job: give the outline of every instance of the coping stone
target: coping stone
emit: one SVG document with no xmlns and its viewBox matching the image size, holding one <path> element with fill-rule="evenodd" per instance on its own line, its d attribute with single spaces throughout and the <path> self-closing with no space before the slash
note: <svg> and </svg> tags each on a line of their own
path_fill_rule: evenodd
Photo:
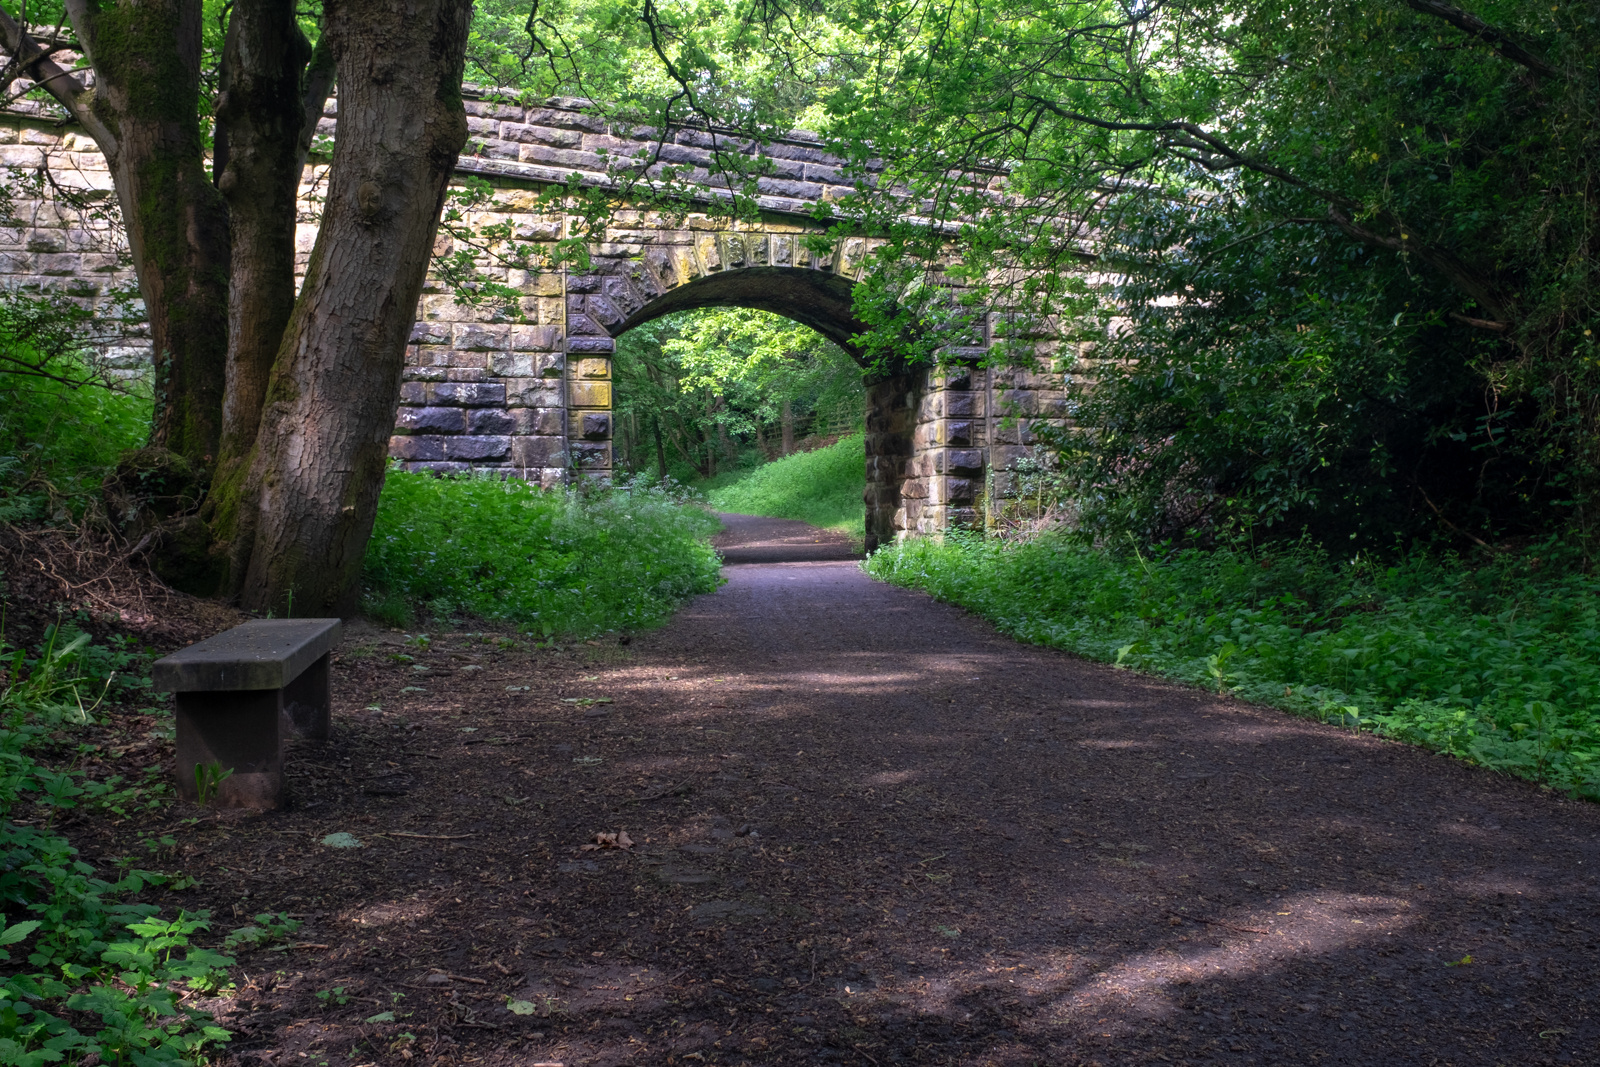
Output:
<svg viewBox="0 0 1600 1067">
<path fill-rule="evenodd" d="M 153 690 L 160 692 L 230 691 L 280 689 L 288 685 L 318 659 L 328 653 L 343 628 L 340 619 L 252 620 L 156 661 L 152 671 Z"/>
</svg>

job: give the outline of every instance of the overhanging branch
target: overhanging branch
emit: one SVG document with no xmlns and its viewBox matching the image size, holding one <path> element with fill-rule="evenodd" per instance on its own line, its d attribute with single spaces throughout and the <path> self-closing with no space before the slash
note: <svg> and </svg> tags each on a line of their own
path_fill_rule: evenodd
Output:
<svg viewBox="0 0 1600 1067">
<path fill-rule="evenodd" d="M 1524 67 L 1540 77 L 1555 79 L 1560 73 L 1543 59 L 1520 44 L 1508 33 L 1485 22 L 1477 16 L 1443 0 L 1404 0 L 1408 7 L 1425 15 L 1444 20 L 1462 31 L 1487 43 L 1499 55 Z"/>
<path fill-rule="evenodd" d="M 0 8 L 0 36 L 20 69 L 26 72 L 38 86 L 49 92 L 94 139 L 108 160 L 117 156 L 118 142 L 110 130 L 92 111 L 93 90 L 87 88 L 74 76 L 50 58 L 47 50 L 25 32 L 24 28 L 4 10 Z"/>
</svg>

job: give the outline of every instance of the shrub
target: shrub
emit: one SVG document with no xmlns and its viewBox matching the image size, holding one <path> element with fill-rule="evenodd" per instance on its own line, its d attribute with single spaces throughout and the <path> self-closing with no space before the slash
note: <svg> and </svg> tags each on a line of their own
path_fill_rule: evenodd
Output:
<svg viewBox="0 0 1600 1067">
<path fill-rule="evenodd" d="M 488 619 L 504 619 L 540 636 L 576 636 L 656 625 L 687 596 L 716 589 L 720 563 L 705 539 L 717 529 L 715 520 L 672 490 L 637 482 L 609 488 L 541 489 L 521 480 L 484 477 L 450 478 L 391 471 L 385 484 L 365 562 L 368 610 L 388 621 L 402 620 L 420 607 L 438 616 L 462 612 Z"/>
<path fill-rule="evenodd" d="M 129 786 L 120 779 L 92 780 L 75 767 L 56 769 L 37 760 L 36 750 L 70 748 L 71 730 L 88 722 L 97 698 L 112 685 L 111 668 L 126 665 L 129 652 L 90 646 L 87 636 L 53 628 L 36 658 L 0 645 L 0 866 L 0 965 L 0 1062 L 26 1067 L 98 1057 L 101 1062 L 159 1064 L 197 1061 L 204 1047 L 230 1037 L 207 1013 L 182 1003 L 188 990 L 212 993 L 225 981 L 230 958 L 191 944 L 191 936 L 210 927 L 204 911 L 163 920 L 155 906 L 136 901 L 146 885 L 170 884 L 172 877 L 123 863 L 119 875 L 103 879 L 52 826 L 59 813 L 86 808 L 123 814 L 132 804 L 157 804 L 148 785 Z M 35 818 L 18 821 L 23 806 Z"/>
<path fill-rule="evenodd" d="M 1557 565 L 1552 550 L 1470 566 L 1457 558 L 1416 555 L 1384 567 L 1362 557 L 1343 563 L 1307 542 L 1253 552 L 1233 548 L 1111 552 L 1059 535 L 1017 545 L 953 535 L 942 543 L 920 539 L 881 549 L 864 566 L 873 575 L 971 608 L 1017 638 L 1243 695 L 1248 699 L 1418 743 L 1481 764 L 1600 800 L 1600 579 Z"/>
<path fill-rule="evenodd" d="M 824 449 L 794 454 L 758 467 L 729 484 L 712 489 L 708 496 L 713 508 L 727 512 L 793 519 L 844 532 L 858 539 L 864 538 L 864 511 L 863 496 L 865 485 L 864 435 L 858 433 L 844 438 Z"/>
</svg>

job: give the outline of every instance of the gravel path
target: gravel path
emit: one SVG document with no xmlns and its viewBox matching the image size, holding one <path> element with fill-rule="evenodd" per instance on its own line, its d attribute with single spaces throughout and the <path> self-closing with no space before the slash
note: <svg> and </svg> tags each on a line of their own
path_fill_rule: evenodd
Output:
<svg viewBox="0 0 1600 1067">
<path fill-rule="evenodd" d="M 409 774 L 415 788 L 365 796 L 303 778 L 308 810 L 282 817 L 285 832 L 432 833 L 308 866 L 295 886 L 318 918 L 300 935 L 329 948 L 274 994 L 264 989 L 238 1047 L 321 1052 L 387 1064 L 415 1046 L 423 1063 L 1082 1064 L 1520 1064 L 1600 1062 L 1599 810 L 1426 753 L 1018 644 L 962 611 L 866 578 L 844 544 L 785 522 L 728 518 L 726 586 L 687 605 L 667 629 L 565 658 L 483 653 L 441 639 L 412 666 L 369 655 L 339 668 L 340 706 L 403 709 L 415 739 L 404 753 L 383 746 L 394 722 L 354 723 L 321 759 Z M 364 1025 L 370 1004 L 331 1013 L 308 998 L 338 981 L 378 1002 L 404 987 L 413 1019 Z M 596 833 L 622 830 L 634 847 L 579 850 Z M 286 883 L 264 875 L 263 903 Z"/>
</svg>

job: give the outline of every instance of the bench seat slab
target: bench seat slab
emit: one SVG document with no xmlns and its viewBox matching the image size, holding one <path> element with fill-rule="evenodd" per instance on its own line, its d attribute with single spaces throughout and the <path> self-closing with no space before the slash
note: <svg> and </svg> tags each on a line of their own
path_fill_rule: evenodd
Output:
<svg viewBox="0 0 1600 1067">
<path fill-rule="evenodd" d="M 158 660 L 153 666 L 152 680 L 155 691 L 169 692 L 278 689 L 284 687 L 330 651 L 340 634 L 341 624 L 339 619 L 297 619 L 293 620 L 252 620 Z"/>
</svg>

